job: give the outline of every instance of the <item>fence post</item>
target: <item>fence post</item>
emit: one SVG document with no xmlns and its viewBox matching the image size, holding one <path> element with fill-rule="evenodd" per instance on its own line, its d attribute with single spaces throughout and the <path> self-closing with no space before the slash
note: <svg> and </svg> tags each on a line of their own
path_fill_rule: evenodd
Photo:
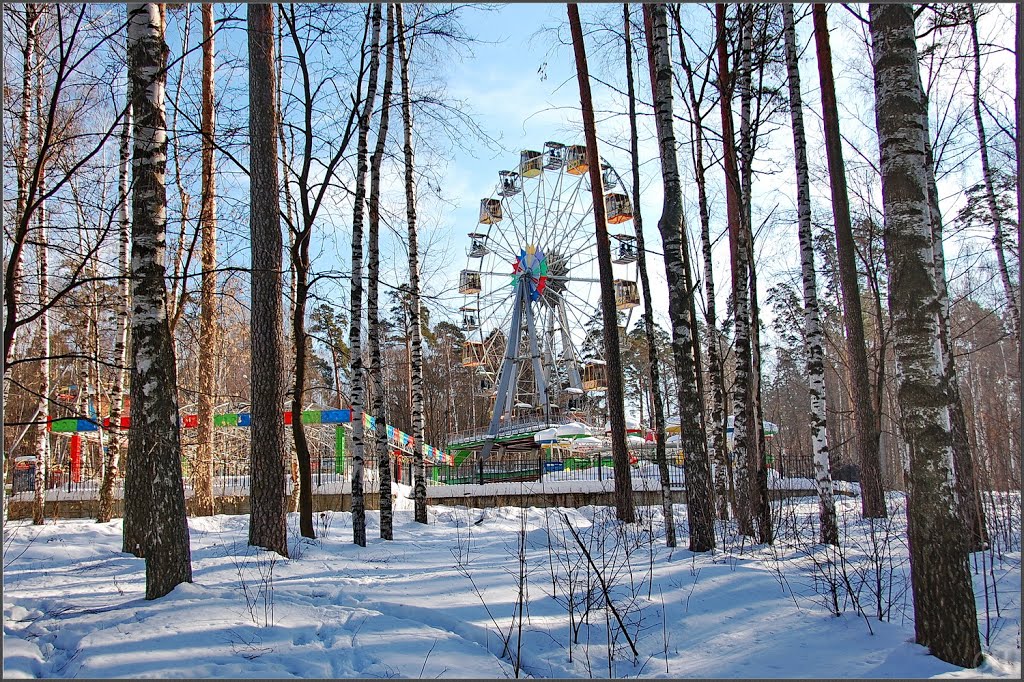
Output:
<svg viewBox="0 0 1024 682">
<path fill-rule="evenodd" d="M 543 456 L 538 456 L 538 467 L 539 481 L 543 483 L 545 470 L 544 469 L 544 461 Z"/>
<path fill-rule="evenodd" d="M 484 485 L 484 463 L 483 459 L 478 459 L 478 480 L 480 485 Z"/>
<path fill-rule="evenodd" d="M 603 470 L 601 453 L 599 451 L 597 458 L 597 463 L 598 475 L 599 481 L 603 481 Z"/>
</svg>

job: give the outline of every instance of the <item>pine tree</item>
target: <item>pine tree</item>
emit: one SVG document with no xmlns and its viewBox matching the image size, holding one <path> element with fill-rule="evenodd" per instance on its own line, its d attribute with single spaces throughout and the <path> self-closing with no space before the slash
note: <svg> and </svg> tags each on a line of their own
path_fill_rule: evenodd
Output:
<svg viewBox="0 0 1024 682">
<path fill-rule="evenodd" d="M 198 419 L 194 509 L 197 515 L 212 515 L 214 511 L 212 479 L 213 471 L 213 421 L 216 385 L 216 350 L 218 343 L 218 330 L 216 308 L 217 275 L 216 270 L 216 179 L 214 155 L 215 114 L 214 103 L 214 28 L 213 5 L 206 2 L 201 9 L 203 26 L 201 120 L 202 145 L 201 149 L 202 181 L 200 214 L 202 271 L 200 299 L 200 326 L 198 346 L 199 362 L 199 390 L 197 412 Z"/>
<path fill-rule="evenodd" d="M 829 173 L 834 220 L 839 279 L 842 297 L 849 369 L 850 392 L 854 410 L 856 449 L 859 454 L 862 513 L 867 518 L 884 518 L 887 513 L 881 478 L 878 417 L 872 399 L 869 381 L 867 355 L 856 261 L 856 251 L 852 229 L 833 72 L 825 4 L 814 4 L 812 8 L 824 123 L 825 144 Z"/>
<path fill-rule="evenodd" d="M 285 397 L 282 344 L 281 275 L 282 269 L 277 140 L 276 76 L 274 66 L 274 14 L 272 5 L 249 4 L 247 8 L 249 71 L 250 190 L 251 298 L 251 398 L 250 513 L 249 544 L 267 549 L 287 557 L 285 450 L 281 410 Z"/>
</svg>

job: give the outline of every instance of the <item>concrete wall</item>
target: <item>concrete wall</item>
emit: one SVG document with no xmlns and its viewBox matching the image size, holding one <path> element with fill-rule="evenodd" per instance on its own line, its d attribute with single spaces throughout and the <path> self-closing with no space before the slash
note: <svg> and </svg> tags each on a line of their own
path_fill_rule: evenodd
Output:
<svg viewBox="0 0 1024 682">
<path fill-rule="evenodd" d="M 614 506 L 613 492 L 573 492 L 514 494 L 444 497 L 438 495 L 443 489 L 431 488 L 432 495 L 428 501 L 429 505 L 464 506 L 473 508 L 522 507 L 555 507 L 576 508 L 592 505 Z M 62 500 L 46 502 L 45 518 L 95 518 L 98 511 L 98 500 Z M 313 494 L 313 511 L 351 511 L 351 494 Z M 216 514 L 237 515 L 248 514 L 250 509 L 248 496 L 215 497 L 215 510 Z M 10 501 L 8 518 L 12 520 L 32 518 L 32 501 Z M 661 491 L 634 491 L 634 499 L 636 506 L 653 506 L 661 504 Z M 770 490 L 772 499 L 817 495 L 814 490 Z M 379 494 L 367 492 L 364 497 L 366 509 L 379 510 Z M 686 503 L 685 491 L 673 491 L 673 503 Z M 114 518 L 123 516 L 122 500 L 114 500 Z M 194 515 L 192 500 L 186 499 L 186 511 L 190 516 Z"/>
</svg>

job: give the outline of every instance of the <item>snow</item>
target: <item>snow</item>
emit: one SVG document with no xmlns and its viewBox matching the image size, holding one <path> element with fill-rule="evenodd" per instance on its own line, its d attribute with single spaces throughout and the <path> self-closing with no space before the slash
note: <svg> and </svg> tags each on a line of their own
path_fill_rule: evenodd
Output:
<svg viewBox="0 0 1024 682">
<path fill-rule="evenodd" d="M 719 528 L 719 550 L 697 556 L 686 550 L 684 505 L 675 508 L 681 548 L 665 549 L 660 508 L 641 508 L 638 523 L 622 527 L 607 507 L 557 510 L 431 506 L 427 526 L 413 523 L 408 487 L 400 486 L 393 542 L 378 540 L 379 516 L 368 511 L 368 547 L 353 546 L 350 513 L 316 513 L 317 540 L 299 538 L 297 514 L 288 516 L 291 560 L 247 546 L 248 517 L 223 515 L 189 520 L 194 580 L 156 601 L 144 601 L 144 562 L 121 552 L 121 521 L 62 520 L 35 527 L 25 521 L 4 524 L 4 677 L 192 677 L 196 678 L 513 677 L 518 650 L 521 677 L 1020 677 L 1020 496 L 1012 495 L 1003 521 L 1013 520 L 1009 543 L 997 553 L 972 556 L 981 631 L 993 633 L 980 669 L 964 670 L 938 660 L 914 643 L 902 495 L 889 496 L 894 518 L 874 530 L 890 540 L 886 558 L 889 617 L 883 622 L 875 618 L 870 585 L 856 573 L 870 566 L 872 544 L 856 498 L 838 499 L 844 557 L 866 614 L 858 614 L 849 593 L 840 592 L 841 616 L 830 613 L 825 562 L 831 550 L 813 543 L 817 501 L 812 497 L 774 503 L 780 529 L 775 546 L 752 546 L 726 528 Z M 593 556 L 639 655 L 634 662 L 625 637 L 605 608 L 600 587 L 562 518 L 564 514 Z M 573 586 L 576 620 L 583 616 L 587 580 L 595 598 L 577 642 L 570 645 L 569 588 Z M 524 548 L 526 586 L 521 631 L 517 617 L 520 543 Z M 1002 613 L 985 612 L 985 578 L 997 582 Z M 996 557 L 991 569 L 980 565 L 984 557 Z"/>
</svg>

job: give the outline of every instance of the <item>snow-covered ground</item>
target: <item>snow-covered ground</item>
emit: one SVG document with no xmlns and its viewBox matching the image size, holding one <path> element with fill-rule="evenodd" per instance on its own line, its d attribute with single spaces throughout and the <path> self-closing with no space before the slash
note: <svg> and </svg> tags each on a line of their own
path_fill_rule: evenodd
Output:
<svg viewBox="0 0 1024 682">
<path fill-rule="evenodd" d="M 190 519 L 194 582 L 157 601 L 144 601 L 144 562 L 121 552 L 121 523 L 61 520 L 38 527 L 11 521 L 4 527 L 4 677 L 307 677 L 604 677 L 1020 677 L 1020 496 L 1015 494 L 999 524 L 1010 524 L 992 552 L 972 555 L 985 662 L 978 670 L 964 670 L 935 659 L 913 641 L 912 609 L 902 513 L 875 525 L 874 542 L 855 498 L 841 498 L 843 556 L 813 543 L 816 502 L 811 498 L 775 503 L 779 539 L 773 547 L 751 546 L 723 527 L 716 552 L 696 556 L 685 549 L 685 505 L 676 505 L 682 548 L 666 549 L 660 508 L 642 508 L 638 524 L 619 526 L 611 508 L 591 507 L 575 510 L 430 508 L 428 526 L 414 524 L 406 499 L 397 515 L 394 542 L 378 540 L 378 513 L 368 512 L 369 547 L 353 546 L 349 513 L 317 514 L 317 541 L 298 538 L 296 515 L 289 516 L 291 560 L 247 547 L 247 517 L 223 516 Z M 890 508 L 903 504 L 902 496 L 890 496 Z"/>
</svg>

